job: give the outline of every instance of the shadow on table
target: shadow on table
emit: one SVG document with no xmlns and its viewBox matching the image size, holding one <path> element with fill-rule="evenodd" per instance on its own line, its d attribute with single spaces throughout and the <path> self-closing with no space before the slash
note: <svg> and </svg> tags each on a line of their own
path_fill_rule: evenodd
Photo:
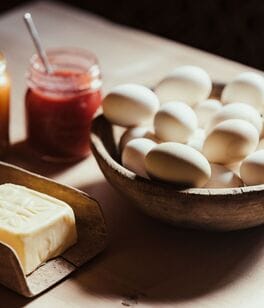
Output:
<svg viewBox="0 0 264 308">
<path fill-rule="evenodd" d="M 93 278 L 87 281 L 87 276 L 80 274 L 77 280 L 82 288 L 88 292 L 107 297 L 124 297 L 123 305 L 130 305 L 139 301 L 156 302 L 175 302 L 199 297 L 221 288 L 233 282 L 248 272 L 261 255 L 264 233 L 264 228 L 260 227 L 242 231 L 223 233 L 189 230 L 185 230 L 163 224 L 144 215 L 126 200 L 114 192 L 107 182 L 101 182 L 94 185 L 80 188 L 98 199 L 103 208 L 110 234 L 110 244 L 104 254 L 89 265 L 89 272 Z"/>
<path fill-rule="evenodd" d="M 19 295 L 12 291 L 8 289 L 1 285 L 0 286 L 0 294 L 1 302 L 0 307 L 7 307 L 18 308 L 23 307 L 30 303 L 32 300 L 33 299 L 24 298 L 23 296 Z"/>
<path fill-rule="evenodd" d="M 54 163 L 46 162 L 40 159 L 32 149 L 30 149 L 25 141 L 21 141 L 11 146 L 4 160 L 6 162 L 17 165 L 30 171 L 35 172 L 48 177 L 54 176 L 73 166 L 77 162 L 65 163 Z"/>
</svg>

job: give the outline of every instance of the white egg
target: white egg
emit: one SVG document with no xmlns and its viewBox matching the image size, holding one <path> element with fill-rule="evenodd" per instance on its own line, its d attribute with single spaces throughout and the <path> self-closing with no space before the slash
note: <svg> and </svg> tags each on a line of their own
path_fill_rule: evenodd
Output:
<svg viewBox="0 0 264 308">
<path fill-rule="evenodd" d="M 192 106 L 199 102 L 203 101 L 207 99 L 211 92 L 212 87 L 212 83 L 210 78 L 207 72 L 200 67 L 188 65 L 179 67 L 174 70 L 157 85 L 155 91 L 159 98 L 162 103 L 169 101 L 176 100 L 183 101 Z"/>
<path fill-rule="evenodd" d="M 262 119 L 260 113 L 253 107 L 249 105 L 242 103 L 229 103 L 231 104 L 226 105 L 219 111 L 214 115 L 208 125 L 207 130 L 210 129 L 209 130 L 216 126 L 219 123 L 226 120 L 233 119 L 239 119 L 247 121 L 254 125 L 258 132 L 260 133 L 262 129 Z"/>
<path fill-rule="evenodd" d="M 146 138 L 158 143 L 162 142 L 156 137 L 154 133 L 150 127 L 134 127 L 126 130 L 121 137 L 119 143 L 119 148 L 120 152 L 122 152 L 126 144 L 131 140 L 139 138 Z"/>
<path fill-rule="evenodd" d="M 252 72 L 244 72 L 239 75 L 231 82 L 226 85 L 222 93 L 221 99 L 223 103 L 241 102 L 246 103 L 251 105 L 261 112 L 264 110 L 264 79 L 262 75 Z"/>
<path fill-rule="evenodd" d="M 198 128 L 193 134 L 190 138 L 187 144 L 188 145 L 197 150 L 200 152 L 202 152 L 204 142 L 206 137 L 205 130 L 201 128 Z"/>
<path fill-rule="evenodd" d="M 249 155 L 242 163 L 240 169 L 240 174 L 242 179 L 246 185 L 255 185 L 264 184 L 264 150 L 259 150 Z"/>
<path fill-rule="evenodd" d="M 210 177 L 211 173 L 210 165 L 205 157 L 198 151 L 186 145 L 173 142 L 167 142 L 155 146 L 146 156 L 145 160 L 145 164 L 147 172 L 151 178 L 157 179 L 168 182 L 177 184 L 181 186 L 196 187 L 202 187 L 207 182 Z"/>
<path fill-rule="evenodd" d="M 108 120 L 114 124 L 127 127 L 136 126 L 143 124 L 151 120 L 151 119 L 157 111 L 159 107 L 159 101 L 155 93 L 148 88 L 144 86 L 136 84 L 123 84 L 118 86 L 117 86 L 110 91 L 108 95 L 103 99 L 102 104 L 104 115 Z"/>
<path fill-rule="evenodd" d="M 144 177 L 148 178 L 145 167 L 145 163 L 144 161 L 147 154 L 156 144 L 155 142 L 149 139 L 143 138 L 138 138 L 136 139 L 130 140 L 125 146 L 123 151 L 122 154 L 121 160 L 124 167 L 132 171 L 138 175 Z"/>
<path fill-rule="evenodd" d="M 210 120 L 214 114 L 221 110 L 222 106 L 221 102 L 215 99 L 209 99 L 197 104 L 194 108 L 194 110 L 196 114 L 198 119 L 198 123 L 199 127 L 204 128 L 205 128 L 207 124 Z"/>
<path fill-rule="evenodd" d="M 216 125 L 208 135 L 205 140 L 203 148 L 203 153 L 211 163 L 229 164 L 240 161 L 255 150 L 257 146 L 259 139 L 258 131 L 256 129 L 252 124 L 244 120 L 236 119 L 231 119 L 222 122 Z"/>
<path fill-rule="evenodd" d="M 211 164 L 211 176 L 209 180 L 204 187 L 207 188 L 226 188 L 239 187 L 243 186 L 243 183 L 241 179 L 232 171 L 226 167 L 222 165 L 216 164 Z"/>
<path fill-rule="evenodd" d="M 177 142 L 186 143 L 197 128 L 198 126 L 197 118 L 195 112 L 186 103 L 180 102 L 173 101 L 163 104 L 160 109 L 156 114 L 154 120 L 154 128 L 156 136 L 160 139 L 164 141 L 173 141 Z"/>
</svg>

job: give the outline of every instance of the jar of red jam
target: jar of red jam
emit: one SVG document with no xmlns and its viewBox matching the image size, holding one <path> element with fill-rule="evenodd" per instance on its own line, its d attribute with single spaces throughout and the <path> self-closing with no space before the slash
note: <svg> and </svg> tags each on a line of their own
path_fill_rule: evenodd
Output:
<svg viewBox="0 0 264 308">
<path fill-rule="evenodd" d="M 28 87 L 25 98 L 27 133 L 27 140 L 31 147 L 45 160 L 63 162 L 78 160 L 84 158 L 90 153 L 89 138 L 90 125 L 94 114 L 101 103 L 101 88 L 102 82 L 99 65 L 95 55 L 86 50 L 78 49 L 54 49 L 47 52 L 48 59 L 52 69 L 52 72 L 48 74 L 45 70 L 38 56 L 34 55 L 31 59 L 29 68 L 27 74 L 27 83 Z"/>
</svg>

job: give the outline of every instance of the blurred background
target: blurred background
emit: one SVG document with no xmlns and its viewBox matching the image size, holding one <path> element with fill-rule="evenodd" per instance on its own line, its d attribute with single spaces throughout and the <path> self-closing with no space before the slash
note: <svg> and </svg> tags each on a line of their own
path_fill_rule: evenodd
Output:
<svg viewBox="0 0 264 308">
<path fill-rule="evenodd" d="M 264 70 L 264 0 L 252 0 L 248 1 L 236 0 L 164 0 L 160 1 L 148 0 L 116 0 L 112 1 L 102 0 L 66 0 L 61 2 L 92 12 L 115 22 L 153 33 L 233 60 Z M 26 1 L 20 0 L 0 1 L 0 10 L 1 14 Z"/>
</svg>

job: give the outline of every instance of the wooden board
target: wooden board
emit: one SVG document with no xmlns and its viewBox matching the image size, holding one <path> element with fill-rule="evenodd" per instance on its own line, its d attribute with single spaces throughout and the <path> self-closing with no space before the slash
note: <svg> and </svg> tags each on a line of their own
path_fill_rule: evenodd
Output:
<svg viewBox="0 0 264 308">
<path fill-rule="evenodd" d="M 47 47 L 74 46 L 92 49 L 98 56 L 103 69 L 105 91 L 115 84 L 129 81 L 143 83 L 151 87 L 162 77 L 175 66 L 183 64 L 198 64 L 209 72 L 213 79 L 226 82 L 238 73 L 250 69 L 244 66 L 183 45 L 120 26 L 84 12 L 51 3 L 37 2 L 0 16 L 0 32 L 1 46 L 7 54 L 9 68 L 13 81 L 11 134 L 13 145 L 7 160 L 87 192 L 98 200 L 102 206 L 110 235 L 108 249 L 93 261 L 47 292 L 32 300 L 25 299 L 4 287 L 0 287 L 0 298 L 5 305 L 11 307 L 75 307 L 156 307 L 205 308 L 262 307 L 264 300 L 263 286 L 264 282 L 264 227 L 244 231 L 224 234 L 188 231 L 169 227 L 145 216 L 110 187 L 99 170 L 93 157 L 74 165 L 56 166 L 40 162 L 26 149 L 22 141 L 24 137 L 23 99 L 25 88 L 24 75 L 28 59 L 34 50 L 21 17 L 24 12 L 30 9 L 37 23 L 43 42 Z"/>
<path fill-rule="evenodd" d="M 71 206 L 75 214 L 78 237 L 77 243 L 60 256 L 49 261 L 44 264 L 29 275 L 24 276 L 21 265 L 15 251 L 11 247 L 7 246 L 0 242 L 0 282 L 9 288 L 27 297 L 32 297 L 46 290 L 64 278 L 94 257 L 105 248 L 107 234 L 104 219 L 99 204 L 85 193 L 64 185 L 59 184 L 53 181 L 9 164 L 0 162 L 0 184 L 11 183 L 24 186 L 49 195 L 65 202 Z"/>
</svg>

